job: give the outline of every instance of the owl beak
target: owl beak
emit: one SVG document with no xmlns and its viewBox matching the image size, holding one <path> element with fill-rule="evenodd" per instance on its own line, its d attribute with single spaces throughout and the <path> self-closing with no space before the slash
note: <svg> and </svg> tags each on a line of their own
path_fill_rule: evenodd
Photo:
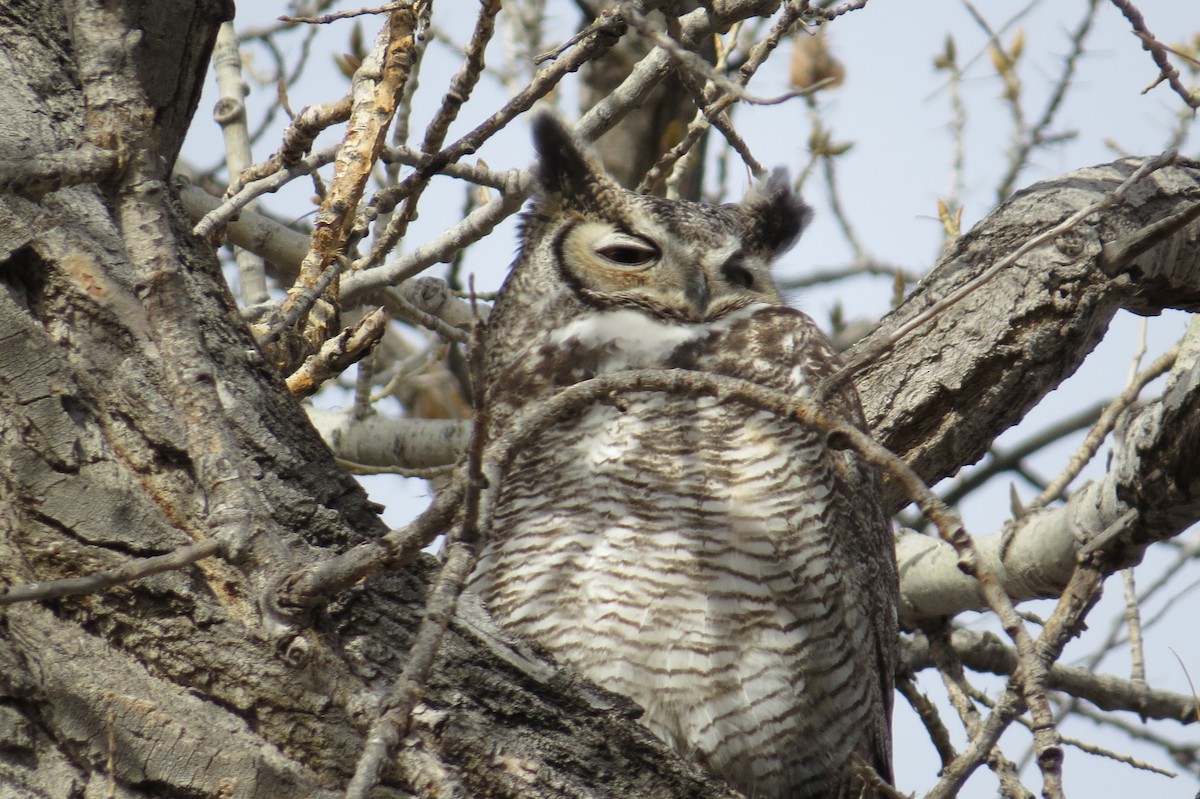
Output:
<svg viewBox="0 0 1200 799">
<path fill-rule="evenodd" d="M 708 307 L 710 300 L 710 288 L 707 275 L 702 270 L 696 270 L 689 278 L 684 293 L 686 299 L 696 311 L 697 316 L 703 316 Z"/>
</svg>

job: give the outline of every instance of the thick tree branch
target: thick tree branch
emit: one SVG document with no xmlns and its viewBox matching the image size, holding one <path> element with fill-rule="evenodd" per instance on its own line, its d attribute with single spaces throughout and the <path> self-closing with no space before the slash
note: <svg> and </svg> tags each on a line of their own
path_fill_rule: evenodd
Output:
<svg viewBox="0 0 1200 799">
<path fill-rule="evenodd" d="M 1016 600 L 1059 596 L 1080 559 L 1098 558 L 1109 572 L 1138 560 L 1149 543 L 1178 535 L 1200 518 L 1200 465 L 1194 456 L 1200 443 L 1200 327 L 1194 322 L 1176 360 L 1163 396 L 1138 408 L 1124 426 L 1120 443 L 1106 477 L 1078 490 L 1063 505 L 1037 510 L 1010 524 L 1004 531 L 978 539 L 981 555 L 1001 578 L 1007 591 Z M 925 618 L 950 615 L 983 607 L 974 582 L 954 569 L 957 553 L 939 540 L 907 531 L 896 542 L 902 589 L 902 615 L 909 624 Z"/>
<path fill-rule="evenodd" d="M 472 425 L 463 422 L 437 419 L 400 419 L 374 414 L 358 420 L 350 412 L 337 412 L 314 408 L 307 408 L 309 417 L 326 442 L 339 457 L 362 465 L 382 467 L 425 468 L 452 463 L 465 450 Z"/>
<path fill-rule="evenodd" d="M 1200 165 L 1184 163 L 1161 169 L 1138 184 L 1126 200 L 1023 257 L 862 370 L 856 380 L 873 434 L 883 445 L 904 457 L 927 482 L 934 483 L 981 457 L 995 437 L 1022 418 L 1028 410 L 1076 369 L 1102 336 L 1119 307 L 1150 315 L 1166 308 L 1200 308 L 1200 238 L 1195 221 L 1130 261 L 1123 273 L 1109 278 L 1097 264 L 1103 244 L 1120 240 L 1200 200 Z M 1095 202 L 1133 174 L 1141 162 L 1128 160 L 1082 170 L 1035 185 L 1019 193 L 960 238 L 898 309 L 886 317 L 878 330 L 850 351 L 850 357 L 872 346 L 987 269 L 999 253 L 1013 252 L 1027 240 Z M 892 507 L 898 509 L 901 499 L 893 494 Z"/>
</svg>

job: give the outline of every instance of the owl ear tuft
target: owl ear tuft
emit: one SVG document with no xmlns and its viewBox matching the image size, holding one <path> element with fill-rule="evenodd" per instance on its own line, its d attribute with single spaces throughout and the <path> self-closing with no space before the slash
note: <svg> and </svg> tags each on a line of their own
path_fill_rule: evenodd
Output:
<svg viewBox="0 0 1200 799">
<path fill-rule="evenodd" d="M 793 189 L 786 170 L 777 167 L 767 179 L 752 187 L 741 204 L 748 220 L 750 239 L 772 254 L 780 254 L 792 246 L 813 217 L 813 211 Z"/>
<path fill-rule="evenodd" d="M 620 188 L 604 171 L 603 167 L 564 123 L 550 113 L 540 113 L 533 119 L 533 139 L 539 158 L 535 173 L 538 186 L 538 200 L 543 203 L 551 203 L 562 208 L 587 213 L 611 213 L 620 203 Z"/>
</svg>

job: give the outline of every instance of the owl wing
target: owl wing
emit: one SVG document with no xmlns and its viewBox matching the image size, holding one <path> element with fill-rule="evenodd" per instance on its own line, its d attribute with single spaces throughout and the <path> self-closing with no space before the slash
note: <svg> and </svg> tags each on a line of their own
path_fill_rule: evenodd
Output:
<svg viewBox="0 0 1200 799">
<path fill-rule="evenodd" d="M 867 650 L 859 659 L 868 660 L 878 669 L 878 700 L 884 712 L 871 718 L 871 753 L 862 753 L 883 778 L 892 781 L 890 725 L 898 638 L 898 579 L 891 533 L 879 471 L 850 449 L 828 450 L 831 473 L 831 487 L 826 529 L 838 537 L 839 568 L 845 577 L 841 582 L 850 596 L 844 612 L 868 625 Z M 748 380 L 795 396 L 813 397 L 816 387 L 842 367 L 829 339 L 805 313 L 781 305 L 758 310 L 744 325 L 734 326 L 722 344 L 715 371 Z M 824 402 L 823 411 L 867 433 L 866 423 L 859 398 L 852 384 L 847 381 Z"/>
</svg>

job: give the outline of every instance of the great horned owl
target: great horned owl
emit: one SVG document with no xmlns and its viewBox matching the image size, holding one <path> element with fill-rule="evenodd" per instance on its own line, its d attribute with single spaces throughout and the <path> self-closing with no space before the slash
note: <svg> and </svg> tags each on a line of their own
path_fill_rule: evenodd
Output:
<svg viewBox="0 0 1200 799">
<path fill-rule="evenodd" d="M 752 797 L 826 797 L 860 795 L 851 762 L 857 757 L 891 780 L 890 721 L 897 635 L 897 574 L 878 474 L 855 455 L 829 447 L 826 434 L 758 409 L 710 396 L 649 392 L 614 396 L 544 431 L 506 468 L 472 585 L 502 625 L 536 642 L 596 683 L 635 700 L 644 710 L 643 723 L 672 747 Z M 643 368 L 687 369 L 741 378 L 797 396 L 807 395 L 839 365 L 828 340 L 806 315 L 784 305 L 769 270 L 771 260 L 795 241 L 811 214 L 780 172 L 751 190 L 743 202 L 719 207 L 640 196 L 619 188 L 560 123 L 545 115 L 535 121 L 539 190 L 523 224 L 523 247 L 491 314 L 482 358 L 491 439 L 505 434 L 521 409 L 594 375 Z M 827 410 L 862 428 L 864 423 L 857 396 L 849 387 L 830 400 Z"/>
</svg>

